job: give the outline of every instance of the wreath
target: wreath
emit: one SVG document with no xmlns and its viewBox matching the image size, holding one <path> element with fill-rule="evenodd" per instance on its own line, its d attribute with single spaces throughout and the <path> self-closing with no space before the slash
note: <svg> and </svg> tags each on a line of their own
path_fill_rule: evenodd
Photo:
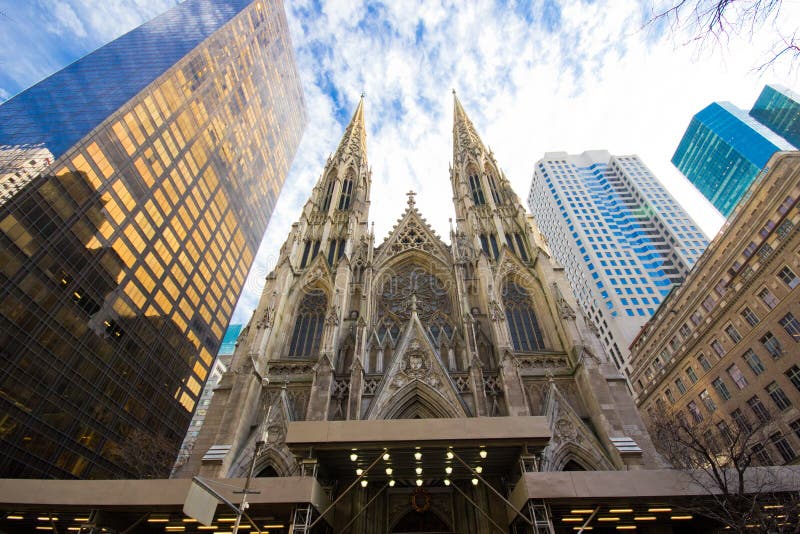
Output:
<svg viewBox="0 0 800 534">
<path fill-rule="evenodd" d="M 425 489 L 421 488 L 415 488 L 412 493 L 410 498 L 412 507 L 416 513 L 423 513 L 429 510 L 431 505 L 431 499 L 429 493 Z"/>
</svg>

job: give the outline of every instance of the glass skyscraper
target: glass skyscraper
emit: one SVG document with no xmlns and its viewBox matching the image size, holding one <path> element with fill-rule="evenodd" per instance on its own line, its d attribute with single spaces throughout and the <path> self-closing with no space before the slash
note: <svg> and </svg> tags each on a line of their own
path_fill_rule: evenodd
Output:
<svg viewBox="0 0 800 534">
<path fill-rule="evenodd" d="M 308 119 L 281 0 L 188 0 L 0 105 L 0 146 L 44 146 L 56 159 L 45 172 L 31 179 L 0 206 L 0 349 L 0 477 L 110 478 L 143 476 L 137 452 L 153 446 L 177 453 Z M 164 465 L 144 476 L 167 475 L 171 466 Z"/>
<path fill-rule="evenodd" d="M 708 239 L 640 159 L 635 155 L 613 156 L 606 151 L 588 151 L 575 156 L 559 152 L 547 153 L 536 165 L 528 200 L 529 208 L 548 243 L 554 258 L 563 266 L 577 301 L 597 330 L 600 338 L 618 369 L 628 375 L 629 346 L 642 326 L 652 315 L 675 284 L 681 283 L 708 244 Z"/>
<path fill-rule="evenodd" d="M 771 86 L 766 86 L 750 114 L 727 102 L 715 102 L 698 112 L 692 119 L 672 158 L 672 162 L 723 215 L 728 216 L 776 151 L 797 149 L 783 135 L 790 135 L 800 129 L 800 104 L 795 100 L 792 105 L 791 92 L 777 90 Z"/>
</svg>

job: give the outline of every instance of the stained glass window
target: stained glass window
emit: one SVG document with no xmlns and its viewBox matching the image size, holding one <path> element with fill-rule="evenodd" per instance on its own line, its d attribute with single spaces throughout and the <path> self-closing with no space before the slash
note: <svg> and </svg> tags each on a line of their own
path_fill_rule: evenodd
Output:
<svg viewBox="0 0 800 534">
<path fill-rule="evenodd" d="M 544 340 L 527 291 L 514 283 L 510 282 L 506 285 L 504 299 L 505 311 L 514 349 L 518 351 L 535 351 L 544 349 Z"/>
<path fill-rule="evenodd" d="M 290 345 L 289 358 L 313 358 L 318 354 L 320 342 L 324 325 L 324 315 L 327 308 L 327 298 L 324 292 L 320 290 L 312 290 L 303 297 L 298 310 Z"/>
</svg>

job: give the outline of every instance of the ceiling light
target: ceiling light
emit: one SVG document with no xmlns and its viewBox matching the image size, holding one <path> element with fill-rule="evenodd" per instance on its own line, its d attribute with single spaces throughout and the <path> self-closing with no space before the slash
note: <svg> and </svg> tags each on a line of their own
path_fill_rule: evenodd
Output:
<svg viewBox="0 0 800 534">
<path fill-rule="evenodd" d="M 485 459 L 487 456 L 487 451 L 483 449 L 482 448 L 479 452 L 480 457 L 483 459 Z"/>
<path fill-rule="evenodd" d="M 354 462 L 357 461 L 358 457 L 358 455 L 354 452 L 350 454 L 350 460 Z"/>
<path fill-rule="evenodd" d="M 415 471 L 417 475 L 421 475 L 423 471 L 422 467 L 416 467 Z"/>
<path fill-rule="evenodd" d="M 451 484 L 451 481 L 447 478 L 444 479 L 444 483 L 447 487 L 448 486 Z"/>
<path fill-rule="evenodd" d="M 481 472 L 482 474 L 482 466 L 476 466 L 475 469 L 476 472 L 480 474 Z"/>
<path fill-rule="evenodd" d="M 359 468 L 357 468 L 356 471 L 357 476 L 361 476 L 363 473 L 363 469 Z"/>
<path fill-rule="evenodd" d="M 477 478 L 472 478 L 471 481 L 474 486 L 477 486 L 479 481 Z"/>
<path fill-rule="evenodd" d="M 394 487 L 395 485 L 395 480 L 390 480 L 388 484 L 389 484 L 390 487 Z"/>
<path fill-rule="evenodd" d="M 421 479 L 416 479 L 416 485 L 418 486 L 422 486 L 423 482 L 423 480 Z"/>
<path fill-rule="evenodd" d="M 40 516 L 36 518 L 41 521 L 46 521 L 50 520 L 53 521 L 58 521 L 58 517 L 56 516 Z"/>
<path fill-rule="evenodd" d="M 447 460 L 448 459 L 453 459 L 454 455 L 453 452 L 448 450 L 446 453 Z"/>
<path fill-rule="evenodd" d="M 669 508 L 665 507 L 663 508 L 648 508 L 648 512 L 654 513 L 655 512 L 671 512 L 673 508 Z"/>
<path fill-rule="evenodd" d="M 592 513 L 595 511 L 592 509 L 574 509 L 569 511 L 572 514 L 583 514 Z"/>
<path fill-rule="evenodd" d="M 274 524 L 267 524 L 262 527 L 262 528 L 267 529 L 282 529 L 286 525 L 282 524 L 272 523 Z"/>
<path fill-rule="evenodd" d="M 633 512 L 633 509 L 629 508 L 613 508 L 608 510 L 611 513 L 629 513 Z"/>
<path fill-rule="evenodd" d="M 388 475 L 392 475 L 393 471 L 394 470 L 390 467 L 389 467 L 385 469 L 386 474 Z"/>
<path fill-rule="evenodd" d="M 562 522 L 581 522 L 585 520 L 581 517 L 564 517 L 563 519 L 562 517 Z"/>
<path fill-rule="evenodd" d="M 20 520 L 24 519 L 24 516 L 20 514 L 11 514 L 6 516 L 6 519 L 13 520 Z"/>
<path fill-rule="evenodd" d="M 637 527 L 634 525 L 619 525 L 615 528 L 618 530 L 635 530 Z"/>
<path fill-rule="evenodd" d="M 657 519 L 656 516 L 635 516 L 634 519 L 636 521 L 644 521 L 655 520 Z"/>
<path fill-rule="evenodd" d="M 605 516 L 607 517 L 600 517 L 596 520 L 603 522 L 611 522 L 618 521 L 621 519 L 618 517 L 611 517 Z"/>
<path fill-rule="evenodd" d="M 422 456 L 422 453 L 419 451 L 418 451 L 414 453 L 414 457 L 417 461 L 421 460 Z"/>
<path fill-rule="evenodd" d="M 673 520 L 688 520 L 692 519 L 693 516 L 691 515 L 676 515 L 669 517 Z"/>
<path fill-rule="evenodd" d="M 448 475 L 452 473 L 452 469 L 453 470 L 451 466 L 446 466 L 445 469 L 445 471 Z"/>
<path fill-rule="evenodd" d="M 383 459 L 384 461 L 388 461 L 390 458 L 390 454 L 387 452 L 383 454 Z"/>
<path fill-rule="evenodd" d="M 360 483 L 362 487 L 363 488 L 367 487 L 368 483 L 369 482 L 365 479 L 362 479 Z"/>
</svg>

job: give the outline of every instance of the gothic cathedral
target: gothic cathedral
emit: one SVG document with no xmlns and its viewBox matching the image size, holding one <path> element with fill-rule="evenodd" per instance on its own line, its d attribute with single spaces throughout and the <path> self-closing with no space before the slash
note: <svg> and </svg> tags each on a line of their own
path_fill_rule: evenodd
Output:
<svg viewBox="0 0 800 534">
<path fill-rule="evenodd" d="M 490 532 L 507 518 L 503 503 L 522 471 L 621 470 L 656 468 L 661 465 L 621 375 L 611 365 L 595 333 L 576 306 L 562 268 L 550 257 L 546 243 L 455 96 L 451 177 L 455 218 L 448 245 L 432 230 L 415 205 L 413 192 L 391 233 L 378 244 L 368 222 L 371 183 L 362 97 L 337 149 L 330 159 L 284 244 L 274 271 L 269 274 L 257 309 L 240 336 L 230 369 L 218 385 L 193 453 L 177 476 L 243 477 L 252 469 L 254 476 L 315 476 L 336 506 L 324 518 L 334 532 L 356 532 Z M 299 521 L 293 532 L 310 532 L 312 513 L 303 527 Z"/>
</svg>

